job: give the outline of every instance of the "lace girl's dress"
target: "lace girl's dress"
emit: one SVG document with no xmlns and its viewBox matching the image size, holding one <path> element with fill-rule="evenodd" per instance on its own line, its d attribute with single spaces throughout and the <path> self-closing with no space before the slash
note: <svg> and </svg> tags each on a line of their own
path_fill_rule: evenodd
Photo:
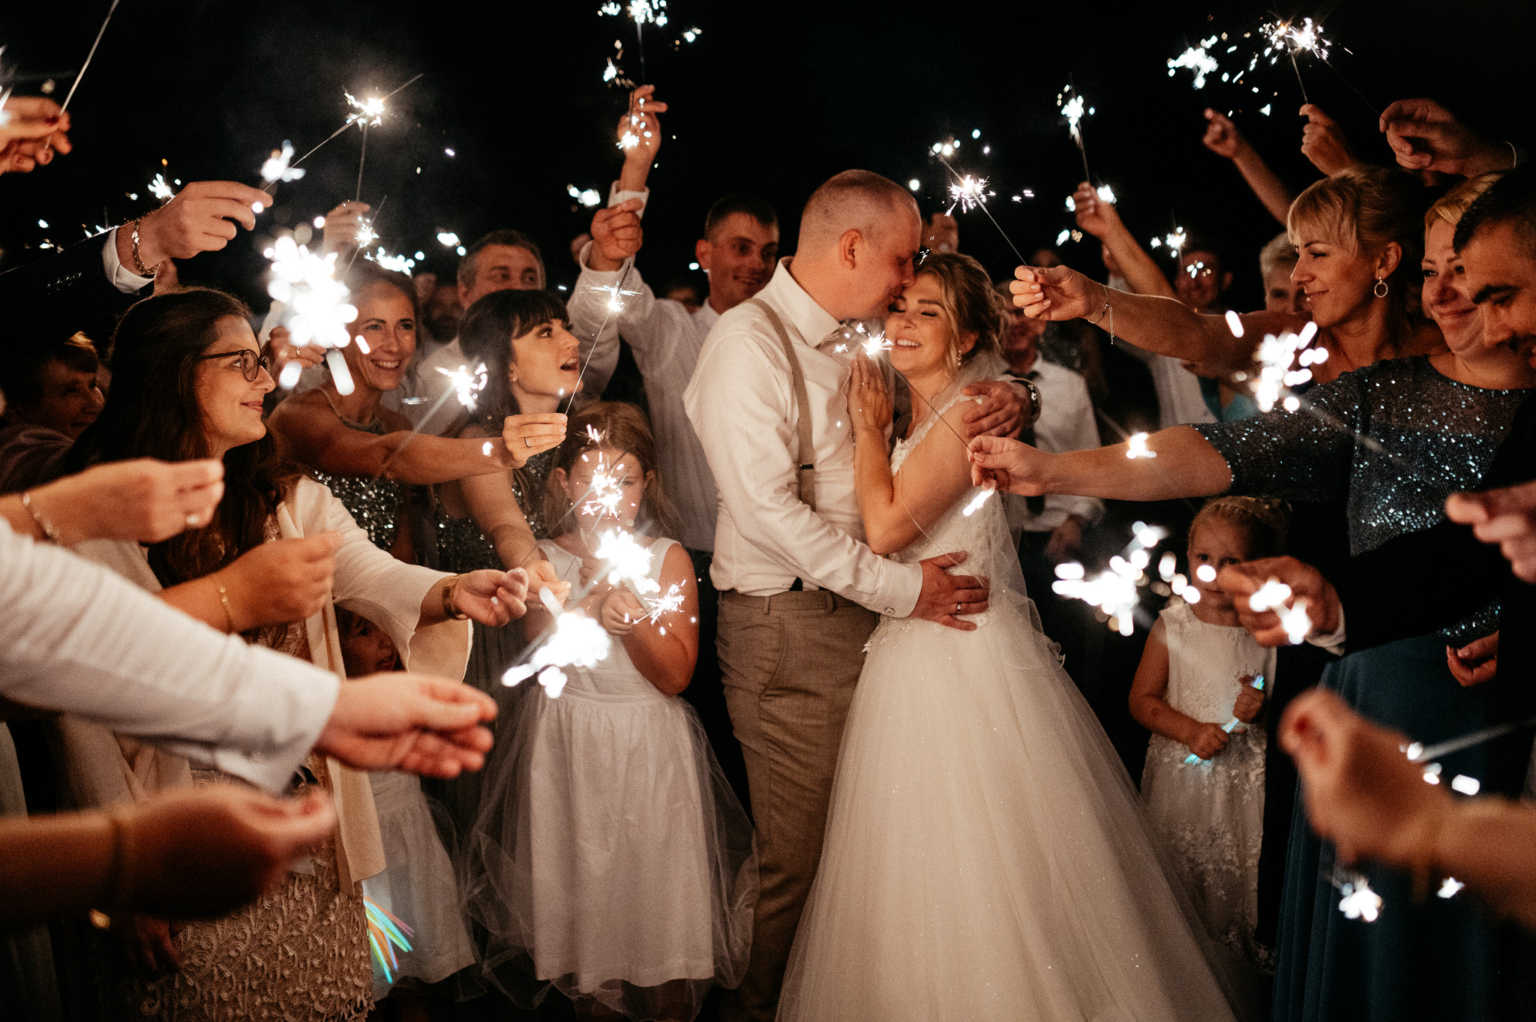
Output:
<svg viewBox="0 0 1536 1022">
<path fill-rule="evenodd" d="M 390 957 L 387 970 L 377 954 L 373 961 L 373 987 L 375 999 L 383 999 L 395 983 L 408 977 L 427 983 L 440 981 L 475 962 L 474 952 L 464 920 L 451 860 L 442 842 L 419 777 L 394 771 L 369 773 L 385 855 L 384 872 L 362 882 L 364 896 L 412 928 L 411 950 L 380 948 L 380 952 Z M 340 476 L 313 470 L 311 474 L 338 498 L 375 545 L 387 553 L 395 543 L 407 486 L 399 481 L 381 477 Z M 385 431 L 381 421 L 362 426 L 341 418 L 347 427 L 381 436 Z"/>
<path fill-rule="evenodd" d="M 1258 869 L 1264 805 L 1265 730 L 1260 724 L 1233 733 L 1229 745 L 1212 760 L 1187 765 L 1188 748 L 1155 732 L 1151 737 L 1140 789 L 1149 821 L 1165 856 L 1212 937 L 1257 965 L 1267 965 L 1272 953 L 1255 945 Z M 1274 677 L 1275 651 L 1262 648 L 1242 626 L 1221 626 L 1200 621 L 1188 604 L 1177 601 L 1161 613 L 1170 662 L 1165 700 L 1175 709 L 1199 721 L 1226 724 L 1248 676 Z"/>
<path fill-rule="evenodd" d="M 820 865 L 794 943 L 779 1009 L 780 1022 L 941 1022 L 945 1020 L 1098 1020 L 1102 1022 L 1212 1022 L 1233 1017 L 1203 950 L 1212 943 L 1159 862 L 1136 791 L 1095 716 L 1064 670 L 1027 596 L 1000 502 L 990 499 L 969 517 L 962 510 L 973 489 L 896 558 L 910 562 L 952 551 L 968 552 L 963 571 L 991 578 L 990 608 L 967 633 L 924 620 L 883 618 L 874 633 L 845 725 Z M 923 439 L 936 416 L 895 447 L 893 472 Z"/>
<path fill-rule="evenodd" d="M 757 867 L 750 824 L 710 750 L 696 713 L 684 699 L 663 694 L 633 665 L 620 639 L 614 637 L 608 656 L 592 668 L 564 667 L 568 680 L 558 698 L 549 697 L 531 681 L 511 727 L 503 728 L 487 774 L 480 815 L 468 841 L 465 871 L 470 912 L 489 937 L 484 959 L 487 977 L 522 1005 L 535 1004 L 552 985 L 571 998 L 591 998 L 634 1019 L 693 1019 L 711 985 L 735 986 L 745 970 L 757 893 Z M 579 585 L 581 559 L 548 540 L 539 547 L 562 578 Z M 652 547 L 652 577 L 658 579 L 671 540 L 657 538 Z"/>
<path fill-rule="evenodd" d="M 1240 422 L 1194 426 L 1228 461 L 1235 493 L 1313 502 L 1345 498 L 1351 553 L 1365 552 L 1400 534 L 1429 527 L 1442 520 L 1448 495 L 1477 487 L 1528 391 L 1483 389 L 1450 380 L 1422 356 L 1374 363 L 1309 390 L 1301 411 L 1271 413 Z M 1298 797 L 1292 823 L 1279 923 L 1274 1010 L 1276 1020 L 1447 1018 L 1491 1020 L 1512 1017 L 1536 1001 L 1523 979 L 1536 972 L 1536 948 L 1512 926 L 1497 923 L 1467 899 L 1418 898 L 1407 876 L 1383 869 L 1364 870 L 1386 907 L 1374 923 L 1348 919 L 1338 910 L 1340 873 L 1332 846 L 1317 839 L 1306 822 L 1304 801 Z M 1427 745 L 1507 721 L 1507 686 L 1529 684 L 1529 679 L 1502 678 L 1464 689 L 1448 671 L 1445 646 L 1462 644 L 1498 628 L 1496 604 L 1445 631 L 1350 654 L 1329 667 L 1321 680 L 1365 716 Z M 1462 773 L 1479 779 L 1484 792 L 1520 793 L 1524 771 L 1494 775 L 1484 746 L 1449 755 L 1442 762 L 1446 777 Z"/>
</svg>

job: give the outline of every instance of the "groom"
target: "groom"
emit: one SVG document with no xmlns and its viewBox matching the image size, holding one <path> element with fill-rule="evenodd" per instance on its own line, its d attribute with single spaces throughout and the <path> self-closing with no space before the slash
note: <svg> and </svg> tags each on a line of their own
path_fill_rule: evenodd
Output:
<svg viewBox="0 0 1536 1022">
<path fill-rule="evenodd" d="M 908 565 L 885 559 L 867 547 L 856 499 L 852 432 L 844 389 L 855 344 L 842 323 L 880 316 L 913 280 L 923 230 L 916 203 L 905 188 L 875 173 L 852 169 L 818 187 L 803 210 L 797 255 L 783 261 L 759 295 L 722 315 L 709 334 L 683 401 L 721 495 L 711 578 L 720 592 L 718 650 L 732 726 L 745 754 L 760 860 L 761 887 L 748 970 L 738 990 L 728 995 L 722 1018 L 772 1021 L 796 928 L 818 863 L 840 737 L 869 636 L 880 615 L 922 618 L 967 631 L 976 626 L 960 617 L 987 610 L 988 581 L 945 571 L 966 557 L 958 552 Z M 1007 383 L 991 381 L 967 390 L 986 397 L 967 423 L 971 433 L 1016 434 L 1029 403 Z"/>
</svg>

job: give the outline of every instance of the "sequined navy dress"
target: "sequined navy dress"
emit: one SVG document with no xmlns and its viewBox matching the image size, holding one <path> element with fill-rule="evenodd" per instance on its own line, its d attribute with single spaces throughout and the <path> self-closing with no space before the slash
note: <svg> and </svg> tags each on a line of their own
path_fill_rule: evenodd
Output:
<svg viewBox="0 0 1536 1022">
<path fill-rule="evenodd" d="M 1299 501 L 1345 500 L 1351 554 L 1369 551 L 1397 535 L 1430 527 L 1440 520 L 1449 494 L 1476 487 L 1510 428 L 1526 390 L 1486 390 L 1448 379 L 1423 356 L 1374 363 L 1307 392 L 1308 410 L 1194 427 L 1224 456 L 1233 474 L 1232 493 L 1273 496 Z M 1387 904 L 1376 923 L 1346 919 L 1338 910 L 1339 895 L 1334 886 L 1334 849 L 1313 835 L 1298 796 L 1289 842 L 1280 920 L 1274 1011 L 1275 1020 L 1450 1018 L 1496 1018 L 1518 971 L 1499 964 L 1511 945 L 1505 928 L 1494 925 L 1479 908 L 1464 900 L 1416 899 L 1407 878 L 1387 871 L 1369 871 L 1370 883 Z M 1447 668 L 1445 646 L 1462 644 L 1497 629 L 1497 604 L 1448 630 L 1349 655 L 1330 666 L 1321 680 L 1365 716 L 1428 744 L 1497 723 L 1492 684 L 1462 689 Z M 1462 773 L 1496 785 L 1511 779 L 1490 777 L 1488 763 L 1475 748 L 1445 759 L 1446 777 Z M 1536 961 L 1521 963 L 1527 975 Z"/>
</svg>

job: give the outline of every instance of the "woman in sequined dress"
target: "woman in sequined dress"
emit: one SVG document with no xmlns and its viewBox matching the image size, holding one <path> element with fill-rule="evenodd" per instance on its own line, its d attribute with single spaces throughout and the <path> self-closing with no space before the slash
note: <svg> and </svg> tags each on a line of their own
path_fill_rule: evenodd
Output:
<svg viewBox="0 0 1536 1022">
<path fill-rule="evenodd" d="M 1305 408 L 1238 422 L 1167 429 L 1147 440 L 1155 459 L 1126 460 L 1126 445 L 1060 457 L 998 444 L 1024 457 L 1004 466 L 1019 493 L 1066 492 L 1130 499 L 1161 499 L 1227 492 L 1307 501 L 1342 495 L 1347 502 L 1349 548 L 1355 554 L 1440 521 L 1448 494 L 1476 487 L 1536 377 L 1518 352 L 1484 345 L 1480 319 L 1463 286 L 1451 241 L 1456 221 L 1495 176 L 1467 181 L 1431 207 L 1425 218 L 1424 305 L 1444 333 L 1446 353 L 1378 362 L 1308 390 Z M 1277 956 L 1275 1019 L 1444 1017 L 1497 1019 L 1536 959 L 1508 929 L 1494 925 L 1467 904 L 1415 898 L 1405 878 L 1372 871 L 1371 884 L 1394 908 L 1368 927 L 1338 914 L 1332 848 L 1313 837 L 1298 802 L 1289 841 Z M 1507 688 L 1525 679 L 1505 679 L 1467 687 L 1454 651 L 1494 632 L 1497 610 L 1493 605 L 1453 629 L 1353 654 L 1328 667 L 1322 681 L 1369 718 L 1428 744 L 1509 719 Z M 1484 789 L 1518 794 L 1524 773 L 1493 776 L 1482 748 L 1447 757 L 1443 769 L 1479 778 Z"/>
<path fill-rule="evenodd" d="M 388 631 L 411 668 L 443 676 L 459 675 L 468 656 L 469 629 L 460 616 L 502 623 L 523 606 L 524 582 L 499 571 L 457 577 L 402 563 L 377 549 L 336 498 L 286 459 L 262 422 L 262 398 L 275 387 L 239 299 L 194 287 L 146 299 L 128 311 L 114 336 L 114 390 L 98 422 L 81 437 L 71 455 L 82 463 L 148 456 L 170 460 L 216 456 L 225 462 L 226 491 L 211 525 L 149 548 L 122 542 L 81 543 L 75 551 L 112 568 L 201 621 L 340 672 L 344 668 L 333 603 L 364 613 Z M 386 866 L 378 821 L 366 776 L 313 756 L 293 786 L 326 788 L 337 806 L 338 827 L 332 838 L 256 904 L 225 918 L 184 924 L 141 918 L 123 921 L 139 963 L 127 965 L 119 946 L 104 951 L 97 972 L 117 1014 L 133 1018 L 338 1020 L 361 1017 L 374 1003 L 360 882 Z M 71 792 L 86 805 L 135 800 L 176 784 L 241 783 L 215 770 L 191 771 L 186 760 L 66 716 L 58 724 Z"/>
</svg>

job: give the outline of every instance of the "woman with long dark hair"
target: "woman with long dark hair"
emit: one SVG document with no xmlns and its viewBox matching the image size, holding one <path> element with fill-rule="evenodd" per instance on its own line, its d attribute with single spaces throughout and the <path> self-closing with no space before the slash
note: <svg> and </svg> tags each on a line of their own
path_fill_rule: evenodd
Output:
<svg viewBox="0 0 1536 1022">
<path fill-rule="evenodd" d="M 402 563 L 377 548 L 328 489 L 298 471 L 262 421 L 263 398 L 275 387 L 241 301 L 216 290 L 191 288 L 146 298 L 128 311 L 114 334 L 113 391 L 96 423 L 81 436 L 71 457 L 79 464 L 143 457 L 177 460 L 214 457 L 225 464 L 226 492 L 210 525 L 144 548 L 132 543 L 89 543 L 76 548 L 212 626 L 344 672 L 333 602 L 364 614 L 388 631 L 410 668 L 457 678 L 467 658 L 469 633 L 463 618 L 498 625 L 523 612 L 524 577 L 493 570 L 454 576 Z M 385 867 L 377 817 L 366 776 L 315 756 L 295 778 L 295 787 L 328 789 L 338 809 L 338 829 L 301 870 L 254 905 L 228 918 L 171 929 L 164 921 L 134 919 L 140 963 L 121 977 L 120 995 L 161 1017 L 229 1019 L 270 1015 L 328 1020 L 359 1017 L 373 1004 L 367 929 L 358 884 Z M 191 770 L 186 760 L 68 719 L 61 726 L 71 785 L 81 801 L 95 804 L 143 798 L 148 792 L 179 784 L 236 783 L 218 770 Z"/>
</svg>

